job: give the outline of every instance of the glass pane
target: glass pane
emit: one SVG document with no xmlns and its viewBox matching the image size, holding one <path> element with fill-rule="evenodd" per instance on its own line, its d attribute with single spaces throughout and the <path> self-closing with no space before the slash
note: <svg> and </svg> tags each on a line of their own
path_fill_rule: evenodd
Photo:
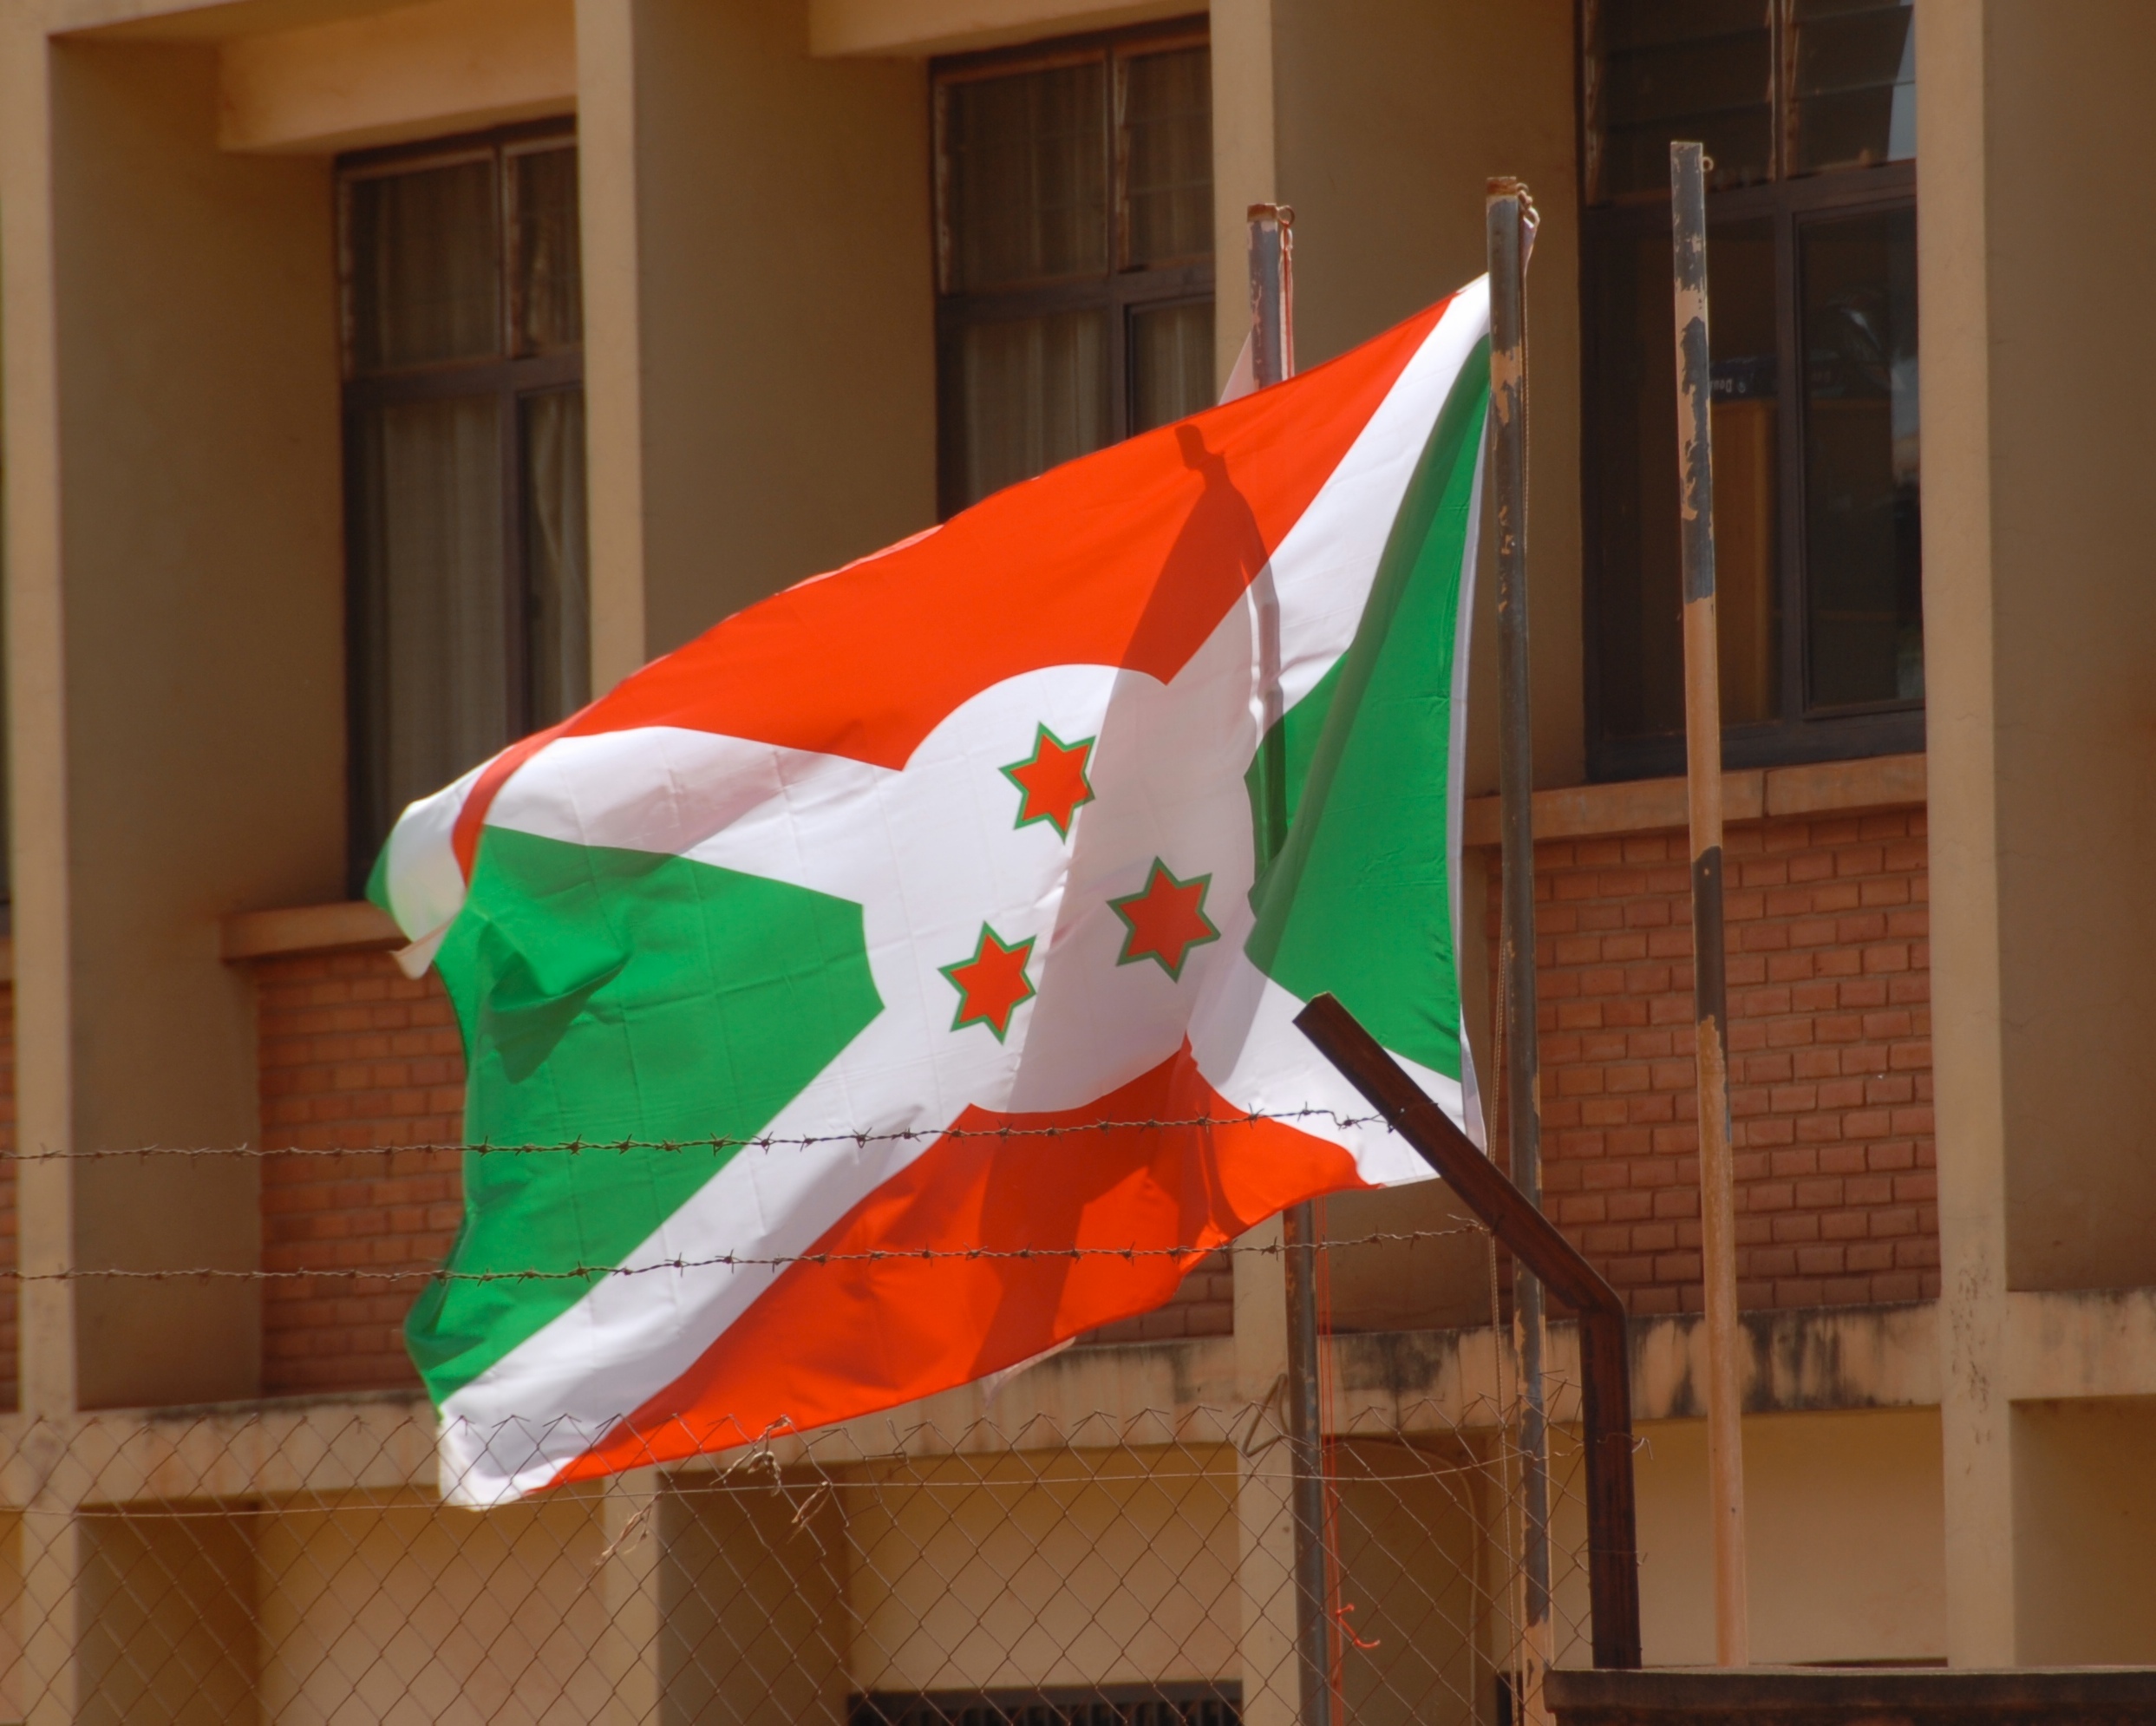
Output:
<svg viewBox="0 0 2156 1726">
<path fill-rule="evenodd" d="M 359 639 L 355 672 L 364 725 L 362 807 L 376 844 L 407 802 L 436 790 L 508 742 L 499 415 L 495 397 L 481 396 L 397 404 L 372 410 L 361 421 L 356 508 Z"/>
<path fill-rule="evenodd" d="M 1586 452 L 1597 513 L 1598 722 L 1604 736 L 1621 737 L 1681 731 L 1683 721 L 1676 428 L 1669 238 L 1661 226 L 1591 245 L 1590 297 L 1592 369 Z M 1763 221 L 1715 226 L 1710 232 L 1718 609 L 1725 723 L 1735 725 L 1772 718 L 1779 707 L 1775 451 L 1776 356 L 1772 226 Z"/>
<path fill-rule="evenodd" d="M 1711 189 L 1764 180 L 1772 172 L 1772 39 L 1768 0 L 1604 0 L 1599 13 L 1598 94 L 1602 130 L 1596 198 L 1602 200 L 1668 193 L 1668 143 L 1675 138 L 1702 141 L 1712 161 Z"/>
<path fill-rule="evenodd" d="M 1811 224 L 1800 231 L 1805 383 L 1806 568 L 1811 700 L 1818 707 L 1918 699 L 1923 696 L 1917 261 L 1914 212 L 1907 208 Z"/>
<path fill-rule="evenodd" d="M 1134 312 L 1130 320 L 1133 378 L 1133 432 L 1142 431 L 1175 421 L 1212 405 L 1216 395 L 1213 386 L 1213 303 L 1209 300 Z"/>
<path fill-rule="evenodd" d="M 543 353 L 578 344 L 582 337 L 577 151 L 561 148 L 510 156 L 515 226 L 514 292 L 517 352 L 523 354 Z"/>
<path fill-rule="evenodd" d="M 484 160 L 355 180 L 350 186 L 353 364 L 363 372 L 493 355 L 500 351 L 500 318 L 498 296 L 499 218 L 493 161 Z"/>
<path fill-rule="evenodd" d="M 970 325 L 959 334 L 956 360 L 957 506 L 961 507 L 1110 441 L 1106 314 L 1092 311 Z"/>
<path fill-rule="evenodd" d="M 529 729 L 537 729 L 556 722 L 590 700 L 587 535 L 584 396 L 580 388 L 528 396 L 519 402 Z"/>
<path fill-rule="evenodd" d="M 944 87 L 950 289 L 959 291 L 1107 271 L 1107 265 L 1105 62 L 1098 61 L 1009 76 L 951 82 Z"/>
<path fill-rule="evenodd" d="M 1915 152 L 1915 44 L 1911 0 L 1797 0 L 1794 7 L 1796 140 L 1793 171 L 1799 173 L 1913 158 Z"/>
<path fill-rule="evenodd" d="M 1213 250 L 1209 51 L 1197 48 L 1135 57 L 1124 62 L 1123 144 L 1127 204 L 1124 264 L 1134 268 L 1209 257 Z"/>
<path fill-rule="evenodd" d="M 1774 245 L 1769 223 L 1719 225 L 1710 232 L 1711 360 L 1716 591 L 1722 704 L 1725 726 L 1761 722 L 1775 717 L 1779 709 L 1778 367 Z M 1675 376 L 1671 385 L 1672 490 L 1674 499 Z"/>
</svg>

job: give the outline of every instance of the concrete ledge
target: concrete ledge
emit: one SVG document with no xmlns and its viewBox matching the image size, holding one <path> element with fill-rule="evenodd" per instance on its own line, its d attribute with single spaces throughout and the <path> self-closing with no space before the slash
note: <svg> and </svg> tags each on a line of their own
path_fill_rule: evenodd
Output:
<svg viewBox="0 0 2156 1726">
<path fill-rule="evenodd" d="M 1095 30 L 1204 11 L 1195 0 L 809 0 L 809 50 L 816 56 L 877 56 L 911 57 L 995 46 L 1075 32 Z"/>
<path fill-rule="evenodd" d="M 1683 1726 L 1741 1720 L 1748 1726 L 1830 1726 L 1830 1723 L 1864 1722 L 1865 1726 L 1976 1726 L 2009 1722 L 2017 1726 L 2110 1726 L 2156 1716 L 2156 1668 L 1997 1670 L 1757 1668 L 1735 1671 L 1552 1670 L 1545 1691 L 1560 1726 Z"/>
<path fill-rule="evenodd" d="M 229 962 L 291 954 L 386 950 L 405 945 L 404 937 L 389 915 L 369 901 L 356 901 L 312 906 L 241 912 L 227 916 L 220 921 L 220 957 Z"/>
<path fill-rule="evenodd" d="M 2156 1289 L 2142 1288 L 2009 1293 L 2005 1372 L 2009 1399 L 2016 1402 L 2128 1396 L 2156 1396 Z"/>
<path fill-rule="evenodd" d="M 1725 821 L 1731 823 L 1924 804 L 1926 799 L 1926 757 L 1919 753 L 1728 774 L 1724 776 Z M 1684 781 L 1680 777 L 1540 791 L 1533 799 L 1533 827 L 1537 840 L 1591 838 L 1680 829 L 1688 825 Z M 1466 807 L 1464 839 L 1468 846 L 1495 846 L 1500 838 L 1497 798 L 1470 799 Z"/>
</svg>

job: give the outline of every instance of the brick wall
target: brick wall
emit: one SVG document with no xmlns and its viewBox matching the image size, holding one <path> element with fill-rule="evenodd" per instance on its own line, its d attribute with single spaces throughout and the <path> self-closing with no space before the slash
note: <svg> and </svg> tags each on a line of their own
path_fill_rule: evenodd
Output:
<svg viewBox="0 0 2156 1726">
<path fill-rule="evenodd" d="M 1748 1307 L 1837 1304 L 1935 1298 L 1938 1260 L 1931 1097 L 1924 810 L 1916 807 L 1826 819 L 1767 821 L 1730 827 L 1726 837 L 1730 1044 L 1741 1302 Z M 1641 1314 L 1696 1309 L 1702 1302 L 1688 846 L 1682 831 L 1541 844 L 1536 853 L 1545 1200 L 1561 1226 Z"/>
<path fill-rule="evenodd" d="M 460 1041 L 448 1001 L 434 976 L 408 981 L 384 952 L 275 958 L 257 962 L 264 1144 L 317 1151 L 454 1142 L 462 1135 L 463 1072 Z M 275 1272 L 429 1268 L 445 1257 L 461 1215 L 461 1180 L 455 1153 L 394 1148 L 364 1154 L 272 1157 L 263 1163 L 264 1266 Z M 418 1380 L 402 1347 L 401 1324 L 418 1286 L 410 1281 L 302 1275 L 265 1284 L 263 1389 L 270 1395 L 416 1385 Z"/>
<path fill-rule="evenodd" d="M 437 977 L 408 981 L 385 953 L 278 958 L 257 963 L 264 1144 L 323 1151 L 454 1142 L 462 1136 L 463 1067 L 453 1013 Z M 264 1164 L 262 1197 L 265 1269 L 284 1272 L 428 1268 L 445 1257 L 461 1213 L 461 1167 L 453 1152 L 392 1149 L 378 1154 L 268 1158 Z M 268 1396 L 416 1385 L 402 1341 L 402 1321 L 417 1290 L 414 1283 L 343 1276 L 277 1277 L 265 1285 L 263 1387 Z M 1089 1344 L 1226 1334 L 1232 1329 L 1232 1278 L 1225 1256 L 1215 1255 L 1192 1272 L 1166 1306 L 1086 1337 Z M 8 1263 L 13 1253 L 12 1180 L 0 1194 Z M 12 1291 L 5 1293 L 5 1345 L 13 1353 Z"/>
<path fill-rule="evenodd" d="M 1189 1272 L 1169 1301 L 1153 1311 L 1100 1328 L 1078 1338 L 1080 1344 L 1111 1344 L 1233 1334 L 1233 1293 L 1232 1265 L 1226 1253 L 1211 1253 Z"/>
</svg>

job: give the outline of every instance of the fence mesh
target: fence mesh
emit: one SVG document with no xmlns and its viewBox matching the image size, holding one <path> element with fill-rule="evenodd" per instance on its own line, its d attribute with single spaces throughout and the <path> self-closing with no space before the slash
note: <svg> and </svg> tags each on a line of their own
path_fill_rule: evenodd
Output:
<svg viewBox="0 0 2156 1726">
<path fill-rule="evenodd" d="M 1073 1350 L 947 1421 L 914 1409 L 474 1512 L 441 1503 L 423 1403 L 377 1399 L 64 1421 L 18 1420 L 6 1436 L 14 1635 L 1 1707 L 14 1720 L 340 1723 L 828 1722 L 832 1726 L 1231 1726 L 1300 1718 L 1289 1451 L 1276 1397 L 1242 1404 L 1057 1408 L 1119 1376 L 1120 1350 Z M 1337 1718 L 1351 1722 L 1499 1719 L 1523 1651 L 1517 1409 L 1507 1398 L 1403 1407 L 1335 1396 L 1325 1458 L 1333 1598 L 1323 1601 Z M 1583 1520 L 1570 1455 L 1556 1458 L 1556 1622 L 1559 1655 L 1584 1638 Z"/>
<path fill-rule="evenodd" d="M 1413 1371 L 1373 1374 L 1336 1345 L 1323 1357 L 1326 1598 L 1299 1599 L 1285 1376 L 1253 1336 L 1071 1347 L 1014 1373 L 879 1415 L 473 1511 L 444 1501 L 432 1409 L 415 1393 L 382 1391 L 154 1411 L 0 1415 L 0 1721 L 121 1723 L 819 1723 L 819 1726 L 1302 1726 L 1306 1625 L 1317 1625 L 1334 1722 L 1509 1722 L 1517 1676 L 1533 1657 L 1584 1663 L 1588 1643 L 1582 1468 L 1564 1426 L 1552 1429 L 1550 1629 L 1529 1636 L 1517 1356 L 1493 1244 L 1477 1228 L 1335 1238 L 1321 1265 L 1447 1234 L 1483 1264 L 1485 1323 L 1449 1332 L 1401 1332 L 1386 1345 L 1427 1354 Z M 1280 1293 L 1280 1247 L 1245 1240 L 1216 1255 L 1234 1262 L 1238 1317 Z M 29 1272 L 23 1282 L 294 1277 L 294 1271 L 60 1268 Z M 1564 1420 L 1572 1387 L 1553 1378 L 1548 1402 Z M 408 1299 L 431 1273 L 391 1274 Z"/>
</svg>

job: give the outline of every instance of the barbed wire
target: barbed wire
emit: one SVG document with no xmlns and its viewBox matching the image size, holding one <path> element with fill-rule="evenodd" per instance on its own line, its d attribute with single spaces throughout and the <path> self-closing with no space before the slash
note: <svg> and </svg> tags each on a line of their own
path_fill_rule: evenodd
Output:
<svg viewBox="0 0 2156 1726">
<path fill-rule="evenodd" d="M 369 1281 L 495 1282 L 566 1281 L 719 1268 L 744 1269 L 944 1260 L 1077 1260 L 1094 1257 L 1123 1259 L 1250 1255 L 1274 1258 L 1294 1249 L 1284 1243 L 1231 1242 L 1154 1246 L 1057 1246 L 918 1248 L 770 1255 L 721 1254 L 698 1259 L 678 1257 L 632 1265 L 580 1265 L 567 1268 L 464 1272 L 446 1267 L 381 1266 L 281 1269 L 201 1266 L 173 1269 L 66 1268 L 38 1272 L 0 1266 L 0 1283 L 62 1282 L 101 1278 L 130 1280 L 280 1280 L 322 1278 Z M 1414 1242 L 1488 1232 L 1478 1221 L 1445 1229 L 1376 1232 L 1316 1244 L 1325 1249 Z"/>
<path fill-rule="evenodd" d="M 1245 1128 L 1264 1122 L 1327 1121 L 1340 1131 L 1387 1124 L 1381 1115 L 1344 1115 L 1330 1108 L 1307 1108 L 1184 1117 L 1115 1120 L 1054 1125 L 980 1128 L 945 1127 L 796 1135 L 715 1135 L 674 1140 L 575 1140 L 556 1143 L 503 1144 L 488 1141 L 415 1141 L 404 1144 L 324 1147 L 222 1147 L 152 1145 L 127 1147 L 68 1147 L 0 1152 L 0 1161 L 85 1160 L 151 1157 L 270 1159 L 423 1154 L 488 1155 L 585 1154 L 817 1148 L 832 1145 L 932 1142 L 947 1140 L 1055 1138 L 1085 1134 Z"/>
</svg>

